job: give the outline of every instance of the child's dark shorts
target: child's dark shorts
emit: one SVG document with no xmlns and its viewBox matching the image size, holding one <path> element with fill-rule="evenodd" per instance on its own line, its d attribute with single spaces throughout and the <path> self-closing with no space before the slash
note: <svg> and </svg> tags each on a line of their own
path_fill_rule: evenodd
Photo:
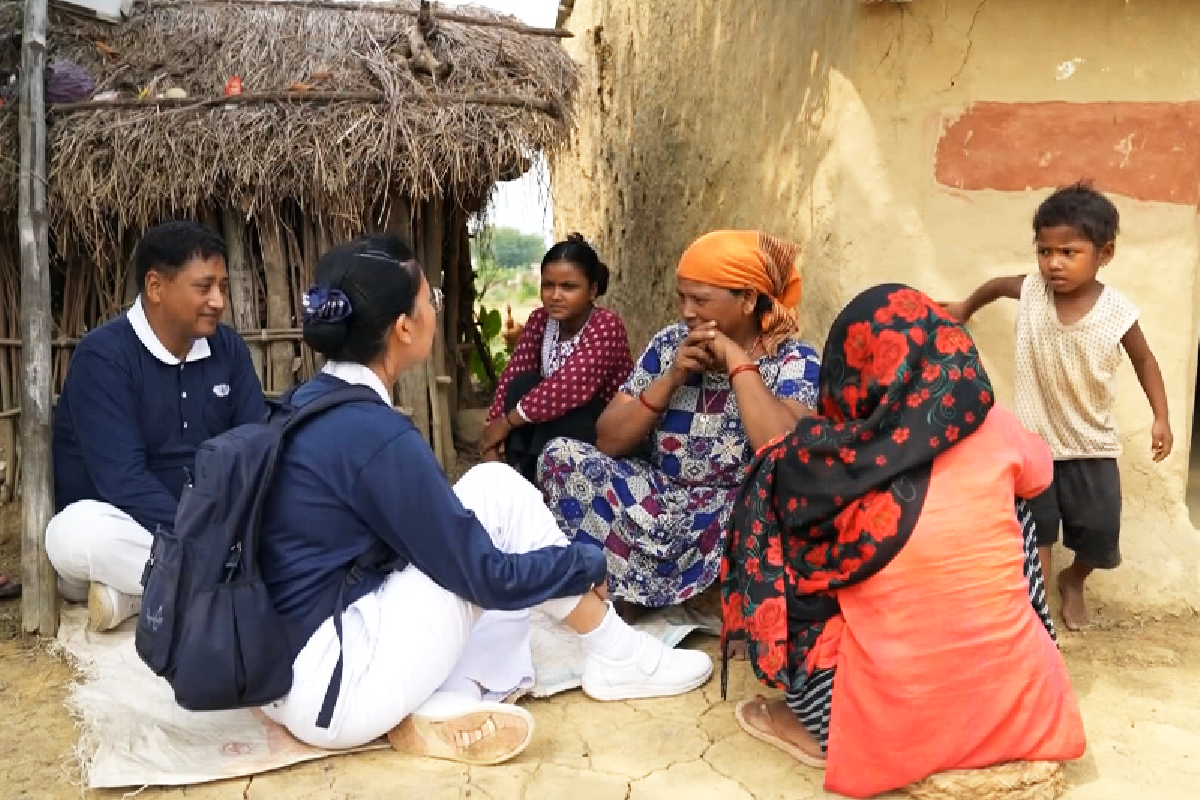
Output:
<svg viewBox="0 0 1200 800">
<path fill-rule="evenodd" d="M 1057 541 L 1060 521 L 1062 526 L 1064 546 L 1072 550 L 1083 563 L 1098 569 L 1112 569 L 1118 567 L 1122 561 L 1119 544 L 1120 522 L 1122 504 L 1119 469 L 1115 458 L 1062 460 L 1055 462 L 1053 483 L 1043 494 L 1029 501 L 1028 506 L 1034 519 L 1039 547 L 1050 546 Z"/>
</svg>

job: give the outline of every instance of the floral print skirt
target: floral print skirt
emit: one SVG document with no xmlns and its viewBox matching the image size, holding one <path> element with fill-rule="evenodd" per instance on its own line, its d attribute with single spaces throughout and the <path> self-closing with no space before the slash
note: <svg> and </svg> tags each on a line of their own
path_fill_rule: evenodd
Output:
<svg viewBox="0 0 1200 800">
<path fill-rule="evenodd" d="M 550 441 L 541 455 L 537 476 L 549 507 L 563 532 L 573 540 L 589 542 L 605 549 L 609 568 L 608 589 L 614 598 L 649 607 L 663 607 L 681 603 L 712 585 L 718 574 L 725 541 L 726 529 L 737 488 L 681 485 L 643 459 L 615 459 L 582 442 L 561 438 Z"/>
</svg>

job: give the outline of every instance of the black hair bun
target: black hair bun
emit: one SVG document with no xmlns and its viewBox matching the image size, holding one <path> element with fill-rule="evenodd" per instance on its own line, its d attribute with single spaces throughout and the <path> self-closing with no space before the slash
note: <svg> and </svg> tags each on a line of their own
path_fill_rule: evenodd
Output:
<svg viewBox="0 0 1200 800">
<path fill-rule="evenodd" d="M 334 358 L 341 353 L 347 339 L 347 321 L 343 320 L 335 322 L 331 322 L 318 319 L 311 319 L 303 323 L 303 341 L 312 349 L 327 358 Z"/>
</svg>

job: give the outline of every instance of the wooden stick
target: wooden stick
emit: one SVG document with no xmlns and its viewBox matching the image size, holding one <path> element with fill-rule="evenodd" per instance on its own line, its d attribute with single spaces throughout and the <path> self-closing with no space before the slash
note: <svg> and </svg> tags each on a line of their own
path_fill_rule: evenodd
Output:
<svg viewBox="0 0 1200 800">
<path fill-rule="evenodd" d="M 14 499 L 17 480 L 16 448 L 17 444 L 17 428 L 13 419 L 6 419 L 0 413 L 0 449 L 4 452 L 7 463 L 5 480 L 0 489 L 0 507 Z M 4 321 L 0 323 L 0 334 L 7 333 L 12 321 L 19 316 L 19 300 L 15 283 L 15 265 L 10 261 L 6 247 L 4 252 L 0 252 L 0 310 L 4 315 Z M 19 350 L 6 347 L 0 350 L 0 409 L 5 409 L 17 402 L 17 383 L 9 362 L 20 358 Z"/>
<path fill-rule="evenodd" d="M 532 109 L 556 116 L 560 113 L 557 105 L 547 100 L 506 94 L 465 94 L 409 93 L 390 98 L 382 92 L 351 92 L 312 91 L 308 92 L 265 92 L 213 98 L 118 98 L 110 100 L 94 100 L 50 105 L 49 110 L 51 114 L 63 114 L 84 111 L 154 108 L 185 110 L 196 110 L 232 105 L 236 106 L 299 103 L 314 103 L 323 104 L 344 102 L 406 105 L 428 103 L 445 106 L 464 105 L 505 106 Z"/>
<path fill-rule="evenodd" d="M 233 318 L 237 330 L 248 330 L 260 327 L 258 307 L 251 262 L 243 215 L 235 209 L 222 207 L 222 227 L 228 250 L 227 267 L 230 283 L 230 302 L 233 307 Z M 261 384 L 265 386 L 264 353 L 263 348 L 251 346 L 250 351 L 253 364 Z"/>
<path fill-rule="evenodd" d="M 430 408 L 427 373 L 422 370 L 408 370 L 400 376 L 397 391 L 397 404 L 410 409 L 409 415 L 413 424 L 433 449 L 434 443 L 430 428 Z M 419 243 L 414 240 L 413 209 L 408 200 L 399 194 L 391 194 L 388 198 L 387 220 L 385 230 L 399 237 L 416 250 Z"/>
<path fill-rule="evenodd" d="M 445 470 L 449 473 L 454 468 L 456 457 L 454 446 L 453 430 L 456 414 L 456 403 L 451 403 L 450 380 L 446 375 L 447 365 L 453 361 L 447 359 L 447 337 L 444 324 L 439 324 L 435 337 L 434 351 L 435 381 L 430 385 L 433 392 L 432 401 L 440 404 L 443 421 L 442 438 Z M 446 198 L 434 195 L 425 205 L 427 215 L 425 223 L 427 274 L 435 275 L 438 287 L 445 284 L 445 264 Z"/>
<path fill-rule="evenodd" d="M 273 343 L 272 342 L 303 340 L 302 329 L 293 329 L 289 328 L 277 329 L 267 328 L 263 329 L 253 328 L 255 329 L 235 331 L 245 339 L 251 342 Z M 53 349 L 73 348 L 81 342 L 81 337 L 67 337 L 61 336 L 50 341 Z M 20 350 L 22 346 L 22 340 L 11 338 L 0 338 L 0 347 L 9 347 Z"/>
<path fill-rule="evenodd" d="M 453 430 L 457 428 L 457 413 L 462 404 L 462 387 L 458 384 L 459 371 L 463 358 L 458 346 L 461 340 L 459 333 L 460 284 L 459 247 L 461 240 L 459 226 L 467 223 L 456 201 L 447 197 L 445 206 L 449 209 L 444 216 L 445 235 L 443 268 L 444 314 L 443 328 L 446 338 L 446 369 L 452 381 L 448 390 L 450 410 Z"/>
<path fill-rule="evenodd" d="M 338 11 L 384 13 L 417 16 L 419 10 L 374 3 L 358 4 L 335 2 L 328 0 L 291 0 L 285 3 L 277 0 L 184 0 L 179 2 L 155 3 L 155 9 L 194 6 L 226 6 L 231 5 L 266 8 L 283 6 Z M 526 25 L 515 21 L 487 19 L 454 12 L 435 10 L 432 15 L 436 19 L 478 27 L 490 27 L 508 30 L 527 35 L 555 38 L 573 38 L 574 34 L 568 30 L 560 28 L 545 28 Z"/>
<path fill-rule="evenodd" d="M 23 372 L 22 407 L 26 411 L 20 416 L 21 480 L 23 484 L 21 561 L 23 586 L 21 610 L 23 631 L 50 636 L 57 634 L 59 615 L 56 576 L 45 552 L 45 531 L 53 513 L 50 431 L 51 415 L 51 339 L 52 324 L 47 202 L 46 197 L 47 177 L 45 72 L 47 52 L 47 0 L 26 0 L 23 25 L 19 123 L 18 225 L 21 259 L 21 318 Z"/>
<path fill-rule="evenodd" d="M 475 293 L 473 266 L 471 260 L 471 242 L 466 217 L 469 212 L 465 207 L 461 210 L 463 215 L 458 229 L 459 243 L 459 261 L 455 269 L 459 272 L 458 325 L 457 341 L 459 372 L 460 407 L 467 407 L 475 401 L 470 364 L 470 353 L 474 346 L 472 333 L 475 329 L 473 310 Z"/>
<path fill-rule="evenodd" d="M 438 460 L 444 470 L 449 471 L 450 465 L 445 446 L 446 438 L 444 430 L 446 422 L 440 391 L 435 378 L 443 370 L 444 334 L 440 327 L 440 318 L 433 339 L 430 357 L 426 364 L 425 376 L 431 420 L 431 443 Z M 419 218 L 415 227 L 418 233 L 416 244 L 416 254 L 425 271 L 426 278 L 431 286 L 441 287 L 440 227 L 440 205 L 432 198 L 420 204 Z"/>
<path fill-rule="evenodd" d="M 298 292 L 304 293 L 312 283 L 315 276 L 315 267 L 319 257 L 322 253 L 318 251 L 316 224 L 315 220 L 309 210 L 305 209 L 301 214 L 301 237 L 300 245 L 302 252 L 302 279 L 298 287 Z M 311 376 L 322 366 L 318 363 L 317 355 L 311 348 L 301 347 L 304 375 Z M 301 308 L 297 306 L 297 319 L 301 314 Z"/>
<path fill-rule="evenodd" d="M 265 282 L 267 326 L 284 327 L 291 321 L 292 311 L 288 277 L 288 267 L 280 221 L 274 210 L 269 210 L 257 219 Z M 287 341 L 278 341 L 267 348 L 271 388 L 276 391 L 282 391 L 295 384 L 293 368 L 295 353 L 293 345 Z"/>
<path fill-rule="evenodd" d="M 280 229 L 283 236 L 288 293 L 287 300 L 291 318 L 302 325 L 303 313 L 303 293 L 309 284 L 303 279 L 304 260 L 297 230 L 303 223 L 302 213 L 298 212 L 286 223 L 280 220 Z M 305 381 L 312 376 L 313 372 L 309 367 L 312 360 L 311 348 L 306 348 L 302 344 L 294 350 L 295 380 L 299 382 Z"/>
</svg>

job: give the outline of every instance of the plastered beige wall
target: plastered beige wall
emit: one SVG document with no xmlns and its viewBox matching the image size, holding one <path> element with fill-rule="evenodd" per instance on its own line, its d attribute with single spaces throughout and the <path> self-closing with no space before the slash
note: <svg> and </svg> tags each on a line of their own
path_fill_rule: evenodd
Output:
<svg viewBox="0 0 1200 800">
<path fill-rule="evenodd" d="M 809 0 L 623 2 L 579 0 L 567 25 L 577 34 L 566 46 L 585 71 L 579 104 L 579 123 L 572 152 L 552 165 L 557 233 L 579 230 L 595 240 L 614 274 L 608 302 L 624 312 L 635 347 L 644 343 L 652 332 L 673 318 L 675 298 L 673 271 L 678 256 L 691 240 L 714 227 L 760 227 L 785 232 L 797 229 L 806 215 L 804 185 L 796 176 L 813 172 L 823 152 L 817 137 L 823 115 L 823 89 L 836 58 L 847 53 L 854 4 Z"/>
<path fill-rule="evenodd" d="M 974 101 L 1179 101 L 1200 99 L 1200 67 L 1192 44 L 1200 39 L 1200 6 L 1144 0 L 930 0 L 865 6 L 843 0 L 792 2 L 579 0 L 567 25 L 578 35 L 568 46 L 585 71 L 580 123 L 572 153 L 554 165 L 555 225 L 594 236 L 616 274 L 610 304 L 626 315 L 635 347 L 674 316 L 672 270 L 688 240 L 714 227 L 759 227 L 806 243 L 802 310 L 806 336 L 818 342 L 841 304 L 871 283 L 904 280 L 938 297 L 959 298 L 987 278 L 1034 268 L 1029 219 L 1044 192 L 958 191 L 934 181 L 935 149 L 944 127 Z M 1124 434 L 1125 564 L 1112 574 L 1096 575 L 1094 597 L 1101 602 L 1162 608 L 1200 607 L 1200 536 L 1187 521 L 1184 496 L 1197 345 L 1197 265 L 1200 255 L 1196 208 L 1113 196 L 1123 216 L 1117 256 L 1102 276 L 1132 298 L 1142 311 L 1142 326 L 1166 376 L 1176 451 L 1162 466 L 1149 462 L 1149 408 L 1131 369 L 1122 370 L 1116 415 Z M 971 325 L 1002 401 L 1011 399 L 1014 303 L 985 309 Z"/>
</svg>

